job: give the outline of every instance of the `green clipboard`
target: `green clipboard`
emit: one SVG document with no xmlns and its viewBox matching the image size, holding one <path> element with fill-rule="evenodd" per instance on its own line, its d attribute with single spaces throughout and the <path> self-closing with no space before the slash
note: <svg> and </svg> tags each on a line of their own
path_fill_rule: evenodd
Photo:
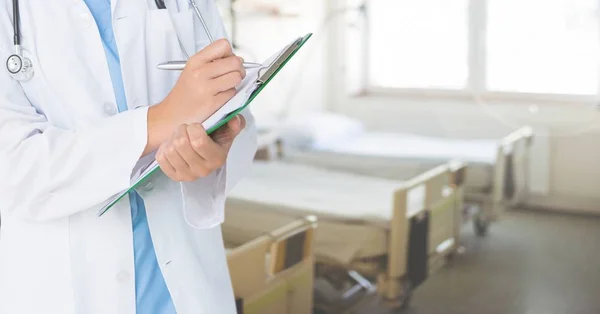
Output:
<svg viewBox="0 0 600 314">
<path fill-rule="evenodd" d="M 312 32 L 297 39 L 283 51 L 281 53 L 272 63 L 263 69 L 265 71 L 259 71 L 259 76 L 257 79 L 258 86 L 252 93 L 246 102 L 242 106 L 228 114 L 217 123 L 207 130 L 207 134 L 211 134 L 236 116 L 248 106 L 280 71 L 304 45 L 312 36 Z M 101 208 L 97 215 L 99 217 L 104 214 L 124 197 L 133 190 L 138 188 L 146 183 L 148 179 L 159 171 L 160 167 L 156 166 L 138 180 L 138 181 L 125 191 L 118 194 L 114 198 Z"/>
</svg>

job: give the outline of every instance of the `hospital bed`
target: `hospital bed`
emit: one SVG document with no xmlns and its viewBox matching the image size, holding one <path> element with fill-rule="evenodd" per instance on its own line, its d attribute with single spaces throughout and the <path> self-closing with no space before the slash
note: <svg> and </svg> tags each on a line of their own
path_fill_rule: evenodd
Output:
<svg viewBox="0 0 600 314">
<path fill-rule="evenodd" d="M 322 313 L 342 313 L 359 304 L 366 297 L 381 297 L 393 308 L 407 305 L 412 292 L 455 251 L 459 244 L 459 232 L 462 219 L 462 177 L 464 177 L 465 165 L 456 161 L 446 163 L 406 181 L 391 180 L 329 170 L 308 165 L 294 164 L 274 160 L 255 162 L 249 174 L 239 182 L 229 195 L 226 204 L 226 220 L 232 234 L 244 239 L 307 215 L 313 215 L 319 218 L 319 228 L 315 231 L 316 282 L 325 282 L 328 286 L 315 292 L 315 307 Z"/>
<path fill-rule="evenodd" d="M 313 242 L 316 225 L 316 217 L 308 216 L 280 226 L 269 232 L 250 232 L 238 234 L 235 227 L 226 220 L 222 226 L 223 237 L 227 252 L 227 259 L 234 292 L 236 298 L 237 314 L 312 314 L 313 302 L 313 281 L 314 275 Z"/>
<path fill-rule="evenodd" d="M 462 160 L 469 165 L 464 182 L 466 203 L 478 208 L 473 220 L 475 230 L 478 235 L 485 235 L 490 222 L 498 219 L 505 208 L 520 205 L 525 201 L 528 193 L 528 173 L 529 151 L 533 137 L 532 127 L 522 127 L 498 139 L 469 140 L 421 136 L 413 134 L 365 131 L 359 123 L 343 116 L 333 115 L 315 116 L 310 123 L 305 121 L 294 123 L 280 132 L 279 147 L 272 151 L 288 162 L 306 164 L 332 169 L 347 171 L 359 174 L 393 179 L 410 177 L 454 159 Z"/>
</svg>

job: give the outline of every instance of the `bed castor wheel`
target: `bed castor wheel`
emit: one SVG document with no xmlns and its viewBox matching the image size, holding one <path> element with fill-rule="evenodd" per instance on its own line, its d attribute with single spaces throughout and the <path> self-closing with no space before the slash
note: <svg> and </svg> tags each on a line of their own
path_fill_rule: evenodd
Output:
<svg viewBox="0 0 600 314">
<path fill-rule="evenodd" d="M 473 220 L 473 225 L 475 232 L 476 235 L 482 237 L 487 235 L 489 227 L 489 223 L 490 224 L 488 220 L 478 215 Z"/>
</svg>

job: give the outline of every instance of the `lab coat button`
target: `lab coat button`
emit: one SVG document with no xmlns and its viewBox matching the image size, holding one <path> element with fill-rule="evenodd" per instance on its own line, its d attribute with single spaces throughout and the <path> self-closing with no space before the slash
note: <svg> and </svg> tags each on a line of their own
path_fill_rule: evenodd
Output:
<svg viewBox="0 0 600 314">
<path fill-rule="evenodd" d="M 117 278 L 118 282 L 123 283 L 127 282 L 128 281 L 130 277 L 129 273 L 125 271 L 122 271 L 117 274 Z"/>
<path fill-rule="evenodd" d="M 112 103 L 108 102 L 104 104 L 104 111 L 106 114 L 111 116 L 116 114 L 117 112 L 117 111 L 114 104 Z"/>
</svg>

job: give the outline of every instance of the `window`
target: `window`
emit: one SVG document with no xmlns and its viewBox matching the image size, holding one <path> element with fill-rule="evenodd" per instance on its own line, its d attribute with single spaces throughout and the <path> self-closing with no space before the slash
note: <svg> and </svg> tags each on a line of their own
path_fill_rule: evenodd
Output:
<svg viewBox="0 0 600 314">
<path fill-rule="evenodd" d="M 374 88 L 467 90 L 477 93 L 520 93 L 579 95 L 598 95 L 600 88 L 600 0 L 368 0 L 367 59 L 368 85 Z"/>
<path fill-rule="evenodd" d="M 386 87 L 425 88 L 464 88 L 467 81 L 468 72 L 467 11 L 467 0 L 370 0 L 369 5 L 369 15 L 374 18 L 369 19 L 370 80 L 373 85 Z"/>
<path fill-rule="evenodd" d="M 600 49 L 597 0 L 503 0 L 488 2 L 488 33 L 487 38 L 488 54 L 487 58 L 488 88 L 494 90 L 520 92 L 574 94 L 596 94 L 599 85 L 598 76 Z"/>
</svg>

